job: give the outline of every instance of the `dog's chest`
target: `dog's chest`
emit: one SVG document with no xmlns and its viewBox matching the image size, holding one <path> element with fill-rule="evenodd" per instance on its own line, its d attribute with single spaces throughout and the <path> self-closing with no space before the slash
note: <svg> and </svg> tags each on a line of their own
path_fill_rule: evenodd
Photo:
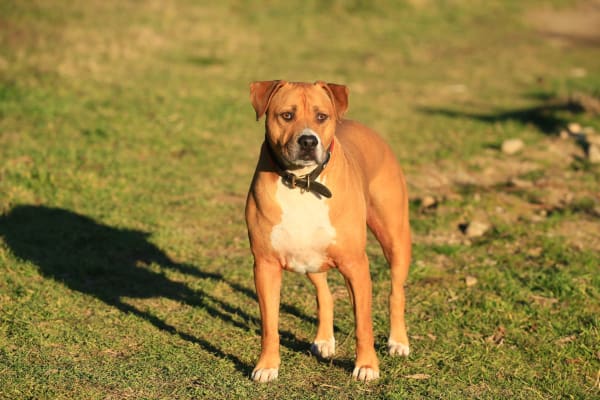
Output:
<svg viewBox="0 0 600 400">
<path fill-rule="evenodd" d="M 279 180 L 277 185 L 276 198 L 282 211 L 281 222 L 274 226 L 271 235 L 271 243 L 273 248 L 278 254 L 284 268 L 300 273 L 317 272 L 327 260 L 327 248 L 335 242 L 336 231 L 330 222 L 327 200 L 321 199 L 309 192 L 303 192 L 299 189 L 291 189 L 287 187 Z"/>
</svg>

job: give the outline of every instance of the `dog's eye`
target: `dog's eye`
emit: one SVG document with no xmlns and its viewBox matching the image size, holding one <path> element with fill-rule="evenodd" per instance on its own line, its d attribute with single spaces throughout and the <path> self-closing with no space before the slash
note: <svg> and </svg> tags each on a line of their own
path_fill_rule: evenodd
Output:
<svg viewBox="0 0 600 400">
<path fill-rule="evenodd" d="M 290 112 L 284 112 L 279 115 L 283 118 L 283 119 L 287 121 L 291 121 L 293 118 L 294 114 Z"/>
<path fill-rule="evenodd" d="M 317 121 L 322 122 L 326 121 L 328 119 L 328 115 L 327 115 L 323 113 L 318 113 L 317 116 Z"/>
</svg>

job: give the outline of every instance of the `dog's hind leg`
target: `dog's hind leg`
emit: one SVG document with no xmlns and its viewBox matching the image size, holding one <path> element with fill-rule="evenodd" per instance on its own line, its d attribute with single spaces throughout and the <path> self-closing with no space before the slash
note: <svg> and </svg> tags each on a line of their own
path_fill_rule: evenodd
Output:
<svg viewBox="0 0 600 400">
<path fill-rule="evenodd" d="M 370 188 L 371 197 L 367 221 L 369 227 L 380 243 L 386 258 L 390 266 L 391 276 L 391 289 L 389 297 L 390 332 L 388 343 L 388 350 L 391 355 L 409 356 L 409 344 L 405 320 L 405 291 L 404 286 L 407 279 L 411 257 L 411 239 L 408 212 L 408 201 L 407 194 L 401 188 L 405 187 L 403 183 L 404 179 L 399 170 L 395 175 L 382 180 L 386 186 L 387 190 L 377 190 L 377 180 L 371 183 L 376 185 Z"/>
<path fill-rule="evenodd" d="M 389 298 L 390 332 L 388 343 L 388 350 L 391 355 L 409 356 L 409 344 L 405 320 L 405 291 L 404 287 L 407 277 L 410 260 L 410 249 L 402 248 L 394 251 L 390 260 L 391 276 L 391 290 Z"/>
</svg>

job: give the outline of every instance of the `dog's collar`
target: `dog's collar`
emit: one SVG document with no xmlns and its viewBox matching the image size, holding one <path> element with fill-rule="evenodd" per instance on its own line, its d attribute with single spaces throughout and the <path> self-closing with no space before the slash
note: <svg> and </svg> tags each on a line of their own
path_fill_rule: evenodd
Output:
<svg viewBox="0 0 600 400">
<path fill-rule="evenodd" d="M 285 185 L 292 189 L 299 188 L 303 191 L 309 191 L 327 198 L 331 198 L 333 193 L 324 185 L 316 181 L 317 177 L 321 174 L 329 162 L 334 145 L 334 140 L 327 151 L 325 161 L 317 166 L 313 171 L 308 174 L 300 176 L 299 177 L 285 169 L 281 162 L 271 147 L 267 139 L 265 137 L 265 144 L 271 159 L 276 168 L 276 172 L 281 176 Z"/>
</svg>

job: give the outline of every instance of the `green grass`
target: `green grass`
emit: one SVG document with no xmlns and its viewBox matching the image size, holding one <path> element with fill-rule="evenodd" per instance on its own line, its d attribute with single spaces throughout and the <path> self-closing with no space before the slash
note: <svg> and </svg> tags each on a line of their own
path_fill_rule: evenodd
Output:
<svg viewBox="0 0 600 400">
<path fill-rule="evenodd" d="M 0 2 L 0 399 L 342 398 L 483 398 L 593 398 L 600 395 L 600 264 L 598 166 L 588 162 L 578 145 L 558 139 L 557 132 L 572 120 L 600 131 L 599 115 L 564 106 L 573 92 L 597 97 L 600 92 L 600 51 L 584 37 L 558 37 L 534 27 L 537 10 L 577 11 L 576 1 L 426 2 L 309 1 L 280 3 L 251 1 L 181 2 L 94 1 L 82 2 Z M 352 313 L 340 275 L 329 274 L 336 300 L 336 338 L 340 346 L 333 362 L 322 362 L 309 355 L 308 346 L 316 331 L 314 293 L 304 276 L 285 274 L 281 319 L 282 365 L 277 383 L 257 385 L 248 378 L 259 353 L 260 320 L 252 280 L 252 265 L 243 218 L 245 197 L 263 135 L 261 123 L 255 123 L 248 92 L 251 80 L 279 79 L 340 82 L 351 88 L 349 116 L 377 129 L 391 144 L 408 176 L 414 237 L 414 260 L 408 286 L 407 318 L 413 351 L 407 360 L 386 356 L 388 270 L 376 243 L 371 238 L 368 247 L 374 284 L 374 325 L 383 378 L 366 386 L 350 380 L 354 349 Z M 485 236 L 468 241 L 457 227 L 483 213 L 493 226 Z M 503 139 L 522 137 L 527 151 L 507 158 L 498 151 Z M 435 209 L 419 210 L 419 197 L 430 193 L 440 201 Z M 534 186 L 515 189 L 505 183 L 516 176 Z M 476 277 L 476 285 L 466 286 L 465 277 Z M 467 171 L 472 180 L 463 180 L 458 171 Z"/>
</svg>

